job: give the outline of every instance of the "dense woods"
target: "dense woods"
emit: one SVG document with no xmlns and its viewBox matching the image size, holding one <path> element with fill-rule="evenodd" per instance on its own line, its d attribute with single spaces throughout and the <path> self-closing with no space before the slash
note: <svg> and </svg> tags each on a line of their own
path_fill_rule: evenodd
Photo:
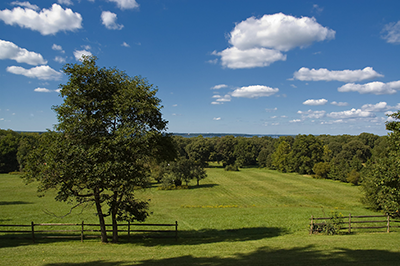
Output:
<svg viewBox="0 0 400 266">
<path fill-rule="evenodd" d="M 226 170 L 239 170 L 244 167 L 257 167 L 266 168 L 283 172 L 295 172 L 301 174 L 311 175 L 316 178 L 324 178 L 349 182 L 357 185 L 360 180 L 360 174 L 368 160 L 387 157 L 390 151 L 388 136 L 380 136 L 368 133 L 363 133 L 357 136 L 347 135 L 332 136 L 328 135 L 321 135 L 317 136 L 311 135 L 283 136 L 276 139 L 268 136 L 258 137 L 235 137 L 231 135 L 221 137 L 205 138 L 201 135 L 193 138 L 187 138 L 180 136 L 173 136 L 174 144 L 179 158 L 189 160 L 194 164 L 205 167 L 211 162 L 220 162 Z M 19 133 L 9 130 L 0 130 L 0 171 L 4 173 L 9 172 L 23 170 L 25 159 L 30 150 L 34 148 L 40 135 L 36 133 Z"/>
</svg>

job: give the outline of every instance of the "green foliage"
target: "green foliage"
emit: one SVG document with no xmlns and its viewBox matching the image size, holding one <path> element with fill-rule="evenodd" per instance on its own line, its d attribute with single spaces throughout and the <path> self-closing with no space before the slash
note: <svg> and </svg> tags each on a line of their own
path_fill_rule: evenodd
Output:
<svg viewBox="0 0 400 266">
<path fill-rule="evenodd" d="M 328 175 L 330 171 L 330 164 L 327 162 L 318 162 L 320 163 L 316 163 L 313 168 L 313 172 L 315 173 L 316 178 L 324 178 L 324 179 L 328 178 Z"/>
<path fill-rule="evenodd" d="M 364 201 L 375 209 L 384 211 L 393 216 L 398 216 L 400 207 L 400 163 L 399 159 L 400 155 L 400 111 L 389 116 L 394 120 L 386 123 L 386 129 L 392 131 L 389 135 L 387 142 L 388 148 L 387 157 L 380 157 L 382 158 L 375 157 L 367 163 L 366 167 L 362 173 L 362 186 L 364 193 Z"/>
<path fill-rule="evenodd" d="M 217 142 L 216 149 L 219 154 L 220 154 L 222 163 L 223 163 L 224 168 L 226 165 L 231 165 L 235 164 L 236 160 L 236 156 L 234 152 L 235 151 L 235 147 L 237 143 L 237 139 L 233 136 L 229 135 L 220 138 L 219 142 Z"/>
<path fill-rule="evenodd" d="M 358 170 L 352 169 L 350 173 L 348 173 L 347 182 L 352 184 L 354 185 L 358 185 L 360 181 L 360 173 L 356 171 Z"/>
<path fill-rule="evenodd" d="M 225 166 L 224 170 L 227 171 L 239 171 L 239 167 L 235 164 L 233 165 L 229 165 Z"/>
<path fill-rule="evenodd" d="M 290 148 L 289 144 L 285 141 L 281 141 L 283 142 L 280 142 L 276 150 L 272 155 L 272 163 L 273 167 L 279 171 L 284 172 L 288 172 L 289 168 L 289 158 Z"/>
<path fill-rule="evenodd" d="M 319 139 L 312 135 L 297 135 L 290 152 L 289 166 L 290 170 L 302 174 L 312 174 L 313 170 L 314 164 L 322 161 L 323 154 L 324 150 L 322 142 Z"/>
<path fill-rule="evenodd" d="M 204 169 L 200 163 L 198 163 L 192 159 L 188 159 L 184 157 L 181 157 L 176 160 L 164 165 L 164 170 L 165 174 L 163 178 L 163 187 L 165 188 L 173 186 L 178 187 L 182 186 L 183 182 L 185 182 L 187 187 L 191 180 L 197 180 L 197 186 L 199 186 L 199 181 L 207 177 L 207 175 Z"/>
<path fill-rule="evenodd" d="M 37 147 L 39 143 L 38 141 L 39 137 L 39 133 L 23 133 L 19 142 L 19 144 L 16 156 L 19 164 L 19 170 L 22 172 L 26 164 L 27 157 L 30 152 Z"/>
<path fill-rule="evenodd" d="M 0 130 L 0 173 L 5 173 L 19 170 L 18 169 L 18 162 L 16 157 L 20 138 L 19 134 L 11 130 Z"/>
</svg>

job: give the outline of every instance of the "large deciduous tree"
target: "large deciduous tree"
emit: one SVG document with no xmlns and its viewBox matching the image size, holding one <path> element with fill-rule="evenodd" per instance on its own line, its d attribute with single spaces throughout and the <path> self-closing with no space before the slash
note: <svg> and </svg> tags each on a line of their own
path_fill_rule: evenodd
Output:
<svg viewBox="0 0 400 266">
<path fill-rule="evenodd" d="M 170 158 L 174 156 L 174 150 L 170 136 L 164 133 L 167 123 L 162 117 L 160 101 L 155 95 L 157 90 L 144 79 L 136 76 L 132 77 L 114 68 L 101 68 L 97 66 L 95 57 L 85 57 L 80 63 L 64 65 L 63 71 L 69 78 L 68 84 L 60 85 L 60 93 L 64 100 L 63 104 L 52 107 L 57 114 L 59 123 L 55 126 L 55 130 L 42 135 L 40 139 L 40 145 L 30 155 L 25 168 L 27 180 L 40 180 L 39 190 L 43 191 L 56 188 L 57 192 L 56 200 L 63 201 L 75 200 L 79 203 L 94 202 L 101 227 L 101 241 L 107 242 L 105 216 L 111 216 L 113 227 L 113 242 L 118 241 L 117 221 L 123 220 L 134 221 L 143 221 L 148 215 L 148 202 L 135 198 L 134 189 L 147 187 L 148 183 L 150 161 L 155 159 Z"/>
<path fill-rule="evenodd" d="M 394 216 L 399 216 L 400 206 L 400 120 L 400 111 L 389 116 L 394 120 L 386 123 L 386 129 L 392 131 L 388 137 L 388 143 L 389 151 L 386 157 L 375 157 L 370 160 L 362 173 L 362 187 L 364 191 L 364 200 L 373 207 L 378 210 L 382 210 Z"/>
</svg>

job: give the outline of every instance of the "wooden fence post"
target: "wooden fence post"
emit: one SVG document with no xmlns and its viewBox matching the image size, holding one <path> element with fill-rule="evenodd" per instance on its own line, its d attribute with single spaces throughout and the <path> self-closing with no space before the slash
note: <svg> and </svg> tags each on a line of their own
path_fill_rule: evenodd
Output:
<svg viewBox="0 0 400 266">
<path fill-rule="evenodd" d="M 128 221 L 128 238 L 130 238 L 130 221 Z"/>
<path fill-rule="evenodd" d="M 348 233 L 351 234 L 351 214 L 349 214 L 348 227 Z"/>
<path fill-rule="evenodd" d="M 178 239 L 178 223 L 179 222 L 175 221 L 175 237 L 177 241 Z"/>
<path fill-rule="evenodd" d="M 387 214 L 387 233 L 391 232 L 390 231 L 390 217 L 388 213 Z"/>
<path fill-rule="evenodd" d="M 311 215 L 311 222 L 309 234 L 312 234 L 314 229 L 314 224 L 313 215 Z"/>
<path fill-rule="evenodd" d="M 32 220 L 31 225 L 32 237 L 33 243 L 35 243 L 34 228 L 34 223 Z"/>
<path fill-rule="evenodd" d="M 82 221 L 81 228 L 81 242 L 83 242 L 84 236 L 84 221 Z"/>
</svg>

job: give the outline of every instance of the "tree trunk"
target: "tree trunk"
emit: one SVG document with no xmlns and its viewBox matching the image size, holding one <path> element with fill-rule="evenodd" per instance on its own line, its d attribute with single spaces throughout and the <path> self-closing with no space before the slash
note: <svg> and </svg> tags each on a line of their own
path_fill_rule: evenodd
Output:
<svg viewBox="0 0 400 266">
<path fill-rule="evenodd" d="M 101 206 L 100 198 L 100 194 L 98 189 L 97 187 L 94 191 L 94 196 L 96 208 L 99 219 L 101 234 L 101 240 L 103 243 L 107 243 L 108 242 L 107 238 L 107 234 L 106 229 L 104 217 Z"/>
</svg>

